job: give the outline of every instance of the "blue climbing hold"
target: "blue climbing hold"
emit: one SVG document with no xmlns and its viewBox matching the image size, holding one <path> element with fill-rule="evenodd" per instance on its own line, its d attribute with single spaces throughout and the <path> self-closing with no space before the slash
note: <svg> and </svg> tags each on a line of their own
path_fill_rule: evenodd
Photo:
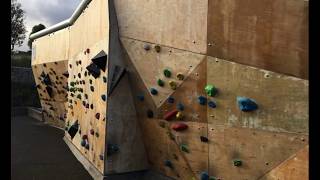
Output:
<svg viewBox="0 0 320 180">
<path fill-rule="evenodd" d="M 81 141 L 81 145 L 83 148 L 86 144 L 86 142 L 83 138 Z"/>
<path fill-rule="evenodd" d="M 209 180 L 209 176 L 207 172 L 202 172 L 200 176 L 200 179 L 203 180 Z"/>
<path fill-rule="evenodd" d="M 206 105 L 206 101 L 207 101 L 206 97 L 202 96 L 199 96 L 198 99 L 199 104 L 204 105 Z"/>
<path fill-rule="evenodd" d="M 137 97 L 140 101 L 144 101 L 144 96 L 142 95 L 138 95 Z"/>
<path fill-rule="evenodd" d="M 155 88 L 151 88 L 150 91 L 152 95 L 157 95 L 158 93 L 158 92 Z"/>
<path fill-rule="evenodd" d="M 216 105 L 214 101 L 209 101 L 208 104 L 208 106 L 212 108 L 216 108 Z"/>
<path fill-rule="evenodd" d="M 86 149 L 89 149 L 89 143 L 86 143 L 85 146 Z"/>
<path fill-rule="evenodd" d="M 237 98 L 237 102 L 239 107 L 241 111 L 253 111 L 259 108 L 258 107 L 258 106 L 256 102 L 252 99 L 245 97 L 239 97 L 239 95 Z"/>
<path fill-rule="evenodd" d="M 167 103 L 174 103 L 174 98 L 173 97 L 169 97 L 167 101 L 169 102 Z"/>
<path fill-rule="evenodd" d="M 182 103 L 178 103 L 177 105 L 177 109 L 180 111 L 183 111 L 184 109 L 184 107 Z"/>
<path fill-rule="evenodd" d="M 172 162 L 169 160 L 165 160 L 164 164 L 166 164 L 164 165 L 170 168 L 173 168 Z"/>
</svg>

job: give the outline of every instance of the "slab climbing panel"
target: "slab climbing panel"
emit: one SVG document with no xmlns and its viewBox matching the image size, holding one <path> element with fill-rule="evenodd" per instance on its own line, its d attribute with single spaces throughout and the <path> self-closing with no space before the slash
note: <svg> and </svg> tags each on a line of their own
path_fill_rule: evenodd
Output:
<svg viewBox="0 0 320 180">
<path fill-rule="evenodd" d="M 66 111 L 66 102 L 49 101 L 41 100 L 42 114 L 43 117 L 45 122 L 49 124 L 60 128 L 64 128 L 65 127 Z"/>
<path fill-rule="evenodd" d="M 211 84 L 216 86 L 218 90 L 218 94 L 214 98 L 218 107 L 208 109 L 208 123 L 215 125 L 228 125 L 238 127 L 245 127 L 266 130 L 276 132 L 291 132 L 308 134 L 308 81 L 301 79 L 255 68 L 211 57 L 208 57 L 207 72 L 208 73 L 207 84 Z M 242 112 L 237 105 L 237 96 L 242 96 L 254 99 L 259 106 L 257 110 L 252 112 Z"/>
<path fill-rule="evenodd" d="M 173 2 L 162 0 L 153 0 L 149 1 L 141 0 L 135 0 L 134 2 L 130 0 L 117 0 L 115 3 L 118 21 L 120 36 L 163 45 L 177 48 L 199 53 L 206 53 L 206 41 L 207 35 L 206 28 L 207 20 L 208 0 L 180 0 Z"/>
<path fill-rule="evenodd" d="M 170 95 L 174 92 L 174 89 L 178 88 L 183 81 L 177 78 L 178 73 L 181 73 L 186 79 L 190 74 L 194 70 L 198 64 L 204 60 L 205 56 L 203 55 L 193 53 L 176 49 L 164 47 L 160 47 L 161 49 L 159 53 L 154 49 L 148 50 L 143 49 L 146 44 L 154 48 L 156 45 L 130 39 L 122 38 L 121 41 L 137 71 L 142 79 L 146 87 L 152 95 L 153 100 L 158 108 L 167 98 Z M 160 79 L 163 83 L 163 85 L 159 85 L 158 80 Z M 153 94 L 152 90 L 153 89 L 158 92 L 154 93 Z M 168 75 L 165 74 L 165 71 L 168 71 Z M 171 80 L 173 84 L 171 87 L 170 82 Z M 173 85 L 175 88 L 172 88 Z"/>
<path fill-rule="evenodd" d="M 208 27 L 207 32 L 208 36 L 208 55 L 260 68 L 301 78 L 308 79 L 308 15 L 309 1 L 299 0 L 292 1 L 282 0 L 266 0 L 262 1 L 248 0 L 208 0 Z"/>
</svg>

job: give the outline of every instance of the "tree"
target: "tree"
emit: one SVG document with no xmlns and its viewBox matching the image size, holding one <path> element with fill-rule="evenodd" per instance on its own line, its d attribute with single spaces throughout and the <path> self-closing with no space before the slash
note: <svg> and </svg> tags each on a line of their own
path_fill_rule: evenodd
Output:
<svg viewBox="0 0 320 180">
<path fill-rule="evenodd" d="M 21 46 L 26 36 L 25 37 L 26 30 L 24 24 L 24 12 L 21 8 L 21 4 L 16 2 L 16 0 L 12 0 L 11 3 L 11 50 L 13 50 L 16 45 Z"/>
<path fill-rule="evenodd" d="M 32 48 L 32 44 L 33 40 L 30 39 L 31 34 L 35 33 L 46 28 L 43 24 L 40 24 L 33 26 L 32 31 L 29 36 L 28 45 L 31 50 Z"/>
</svg>

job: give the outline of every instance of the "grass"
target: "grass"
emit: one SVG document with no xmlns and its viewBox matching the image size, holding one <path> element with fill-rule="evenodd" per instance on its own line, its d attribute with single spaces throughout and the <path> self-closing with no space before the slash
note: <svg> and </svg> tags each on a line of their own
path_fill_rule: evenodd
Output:
<svg viewBox="0 0 320 180">
<path fill-rule="evenodd" d="M 19 52 L 19 53 L 11 55 L 11 66 L 24 67 L 32 68 L 31 67 L 31 54 L 27 52 Z"/>
</svg>

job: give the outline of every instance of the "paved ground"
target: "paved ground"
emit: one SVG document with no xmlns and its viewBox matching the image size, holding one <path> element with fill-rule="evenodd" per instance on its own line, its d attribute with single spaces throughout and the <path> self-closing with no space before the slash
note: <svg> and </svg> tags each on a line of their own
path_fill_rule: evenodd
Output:
<svg viewBox="0 0 320 180">
<path fill-rule="evenodd" d="M 92 180 L 92 178 L 80 163 L 78 162 L 62 139 L 64 134 L 62 130 L 51 127 L 27 116 L 18 116 L 14 117 L 11 117 L 11 180 Z"/>
</svg>

